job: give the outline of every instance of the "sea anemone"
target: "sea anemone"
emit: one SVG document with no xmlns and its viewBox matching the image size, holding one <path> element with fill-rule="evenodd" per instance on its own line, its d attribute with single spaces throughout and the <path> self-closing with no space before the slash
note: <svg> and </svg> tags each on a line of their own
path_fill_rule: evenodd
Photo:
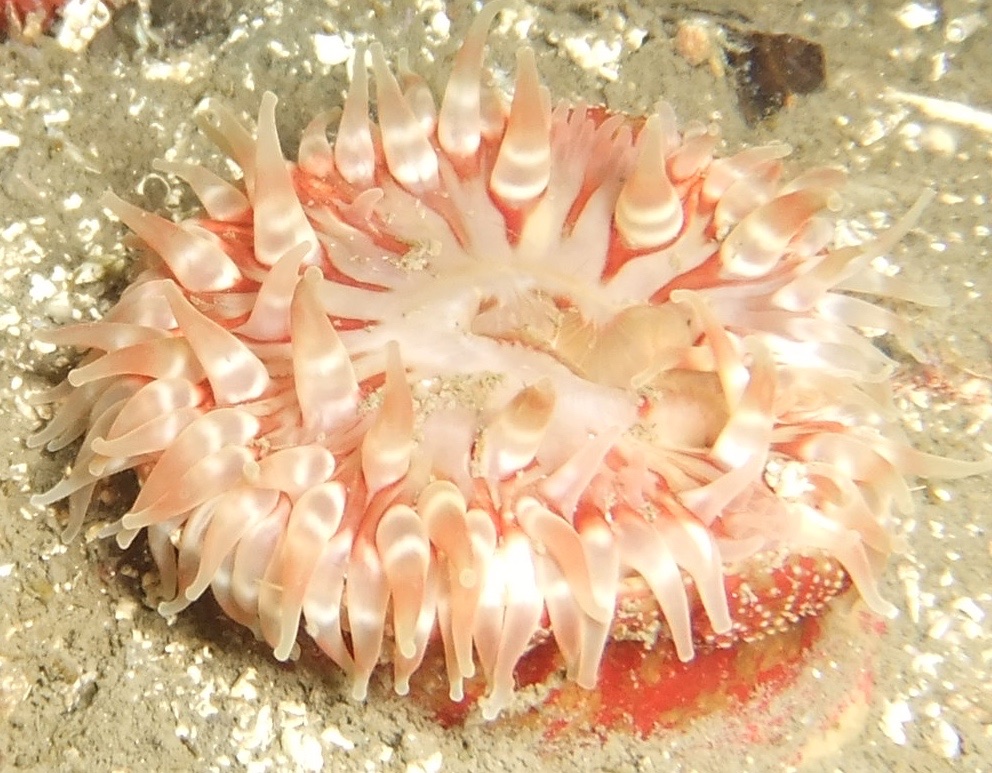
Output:
<svg viewBox="0 0 992 773">
<path fill-rule="evenodd" d="M 170 162 L 156 167 L 188 182 L 206 213 L 177 224 L 107 194 L 102 203 L 148 245 L 150 263 L 102 320 L 37 333 L 39 340 L 89 351 L 63 382 L 38 400 L 60 403 L 52 421 L 28 442 L 55 451 L 83 438 L 70 475 L 32 501 L 43 506 L 68 498 L 67 539 L 78 533 L 98 484 L 120 471 L 135 470 L 141 488 L 130 510 L 107 530 L 123 548 L 145 531 L 165 595 L 161 613 L 178 613 L 209 589 L 225 612 L 269 643 L 280 661 L 293 656 L 300 625 L 346 674 L 360 699 L 390 639 L 396 692 L 405 693 L 430 641 L 440 634 L 451 698 L 459 701 L 479 662 L 488 686 L 482 713 L 494 718 L 513 697 L 515 665 L 537 641 L 553 636 L 571 679 L 591 688 L 610 636 L 669 637 L 684 661 L 701 641 L 722 644 L 761 635 L 818 610 L 851 581 L 871 610 L 892 614 L 876 583 L 893 540 L 887 527 L 892 510 L 912 507 L 905 475 L 961 476 L 989 469 L 989 463 L 950 461 L 911 449 L 898 429 L 889 383 L 893 365 L 858 329 L 885 329 L 913 352 L 907 323 L 862 295 L 922 301 L 922 293 L 869 267 L 916 221 L 918 207 L 876 243 L 835 249 L 830 217 L 844 174 L 822 167 L 781 182 L 787 147 L 776 143 L 716 159 L 717 135 L 703 126 L 679 130 L 667 104 L 639 119 L 580 104 L 552 104 L 529 47 L 520 51 L 511 103 L 486 84 L 483 57 L 488 28 L 506 2 L 484 6 L 456 57 L 439 108 L 424 80 L 403 66 L 395 78 L 379 45 L 370 46 L 378 119 L 370 121 L 365 51 L 356 51 L 354 74 L 333 142 L 326 137 L 330 114 L 321 114 L 304 130 L 297 164 L 284 160 L 275 124 L 276 96 L 262 96 L 255 137 L 220 106 L 204 129 L 243 172 L 235 185 L 200 166 Z M 728 602 L 728 577 L 794 574 L 792 591 L 739 592 Z"/>
</svg>

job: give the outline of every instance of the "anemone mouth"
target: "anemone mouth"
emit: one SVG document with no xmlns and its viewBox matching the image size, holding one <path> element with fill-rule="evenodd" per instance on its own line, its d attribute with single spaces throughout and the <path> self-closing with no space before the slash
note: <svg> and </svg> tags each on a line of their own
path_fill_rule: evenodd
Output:
<svg viewBox="0 0 992 773">
<path fill-rule="evenodd" d="M 42 399 L 61 403 L 54 419 L 28 442 L 54 450 L 84 438 L 70 475 L 34 503 L 69 501 L 68 537 L 79 531 L 97 483 L 119 470 L 138 469 L 141 488 L 132 508 L 108 531 L 123 546 L 145 531 L 167 595 L 161 612 L 177 613 L 209 589 L 229 616 L 269 642 L 279 660 L 292 656 L 300 625 L 349 676 L 358 699 L 390 639 L 396 690 L 405 693 L 432 637 L 440 636 L 453 700 L 480 663 L 490 689 L 483 713 L 493 718 L 512 698 L 515 666 L 537 637 L 553 635 L 573 679 L 592 687 L 605 642 L 621 627 L 643 633 L 663 619 L 680 657 L 691 658 L 696 637 L 715 644 L 752 636 L 818 610 L 850 580 L 875 612 L 894 611 L 876 589 L 891 510 L 911 507 L 906 474 L 965 475 L 989 470 L 989 462 L 955 462 L 921 454 L 904 444 L 889 410 L 888 360 L 852 327 L 873 326 L 910 341 L 904 322 L 854 294 L 903 295 L 907 288 L 871 273 L 867 264 L 900 230 L 862 248 L 832 250 L 828 210 L 844 177 L 833 169 L 814 170 L 783 183 L 780 144 L 715 159 L 713 133 L 679 130 L 666 106 L 643 121 L 580 105 L 552 107 L 529 49 L 522 50 L 511 104 L 484 89 L 482 57 L 488 27 L 505 2 L 486 5 L 467 34 L 439 108 L 421 79 L 409 72 L 398 82 L 378 46 L 371 49 L 379 122 L 371 122 L 363 51 L 332 144 L 323 114 L 304 131 L 298 164 L 285 162 L 275 128 L 275 95 L 263 95 L 255 137 L 220 106 L 204 129 L 244 172 L 238 185 L 191 164 L 158 164 L 187 182 L 203 202 L 204 216 L 176 224 L 108 194 L 103 203 L 148 245 L 154 260 L 103 320 L 40 334 L 52 344 L 90 349 L 65 382 Z M 808 579 L 762 624 L 727 592 L 740 566 Z"/>
</svg>

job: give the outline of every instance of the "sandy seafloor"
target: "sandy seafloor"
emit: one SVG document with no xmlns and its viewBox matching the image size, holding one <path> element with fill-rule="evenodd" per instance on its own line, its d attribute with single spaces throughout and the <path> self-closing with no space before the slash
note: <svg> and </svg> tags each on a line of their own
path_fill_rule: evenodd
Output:
<svg viewBox="0 0 992 773">
<path fill-rule="evenodd" d="M 107 187 L 151 210 L 189 214 L 192 198 L 150 169 L 157 157 L 219 161 L 191 118 L 203 98 L 217 97 L 248 118 L 266 89 L 280 95 L 278 118 L 287 155 L 312 114 L 341 102 L 346 67 L 319 61 L 314 34 L 339 35 L 345 44 L 376 38 L 390 54 L 407 47 L 415 68 L 439 85 L 471 13 L 467 2 L 209 2 L 193 15 L 176 4 L 160 6 L 175 24 L 161 46 L 139 47 L 127 9 L 82 53 L 67 52 L 50 39 L 0 46 L 0 508 L 0 770 L 316 770 L 352 771 L 573 770 L 656 771 L 780 770 L 796 764 L 814 772 L 992 770 L 992 612 L 990 542 L 992 477 L 916 485 L 916 510 L 894 524 L 908 539 L 908 551 L 893 558 L 882 590 L 901 610 L 882 637 L 861 635 L 846 611 L 827 622 L 827 634 L 792 687 L 761 702 L 642 738 L 619 734 L 546 743 L 527 725 L 471 719 L 463 729 L 445 731 L 377 677 L 367 704 L 350 703 L 336 670 L 277 664 L 250 634 L 223 620 L 208 602 L 167 621 L 145 604 L 147 559 L 95 538 L 96 526 L 69 546 L 60 541 L 56 510 L 32 507 L 27 495 L 52 484 L 71 457 L 26 450 L 24 440 L 42 421 L 25 399 L 64 372 L 68 360 L 30 341 L 31 329 L 102 313 L 120 290 L 129 263 L 121 225 L 102 212 L 95 200 Z M 851 170 L 841 218 L 844 232 L 867 236 L 906 210 L 927 186 L 939 196 L 889 259 L 904 276 L 951 300 L 940 309 L 893 305 L 914 324 L 927 362 L 921 365 L 896 350 L 900 401 L 908 433 L 920 449 L 973 459 L 992 451 L 990 402 L 992 116 L 992 28 L 984 26 L 986 3 L 946 0 L 934 22 L 912 29 L 898 2 L 874 2 L 867 11 L 848 10 L 846 3 L 771 2 L 751 13 L 754 28 L 806 36 L 826 47 L 828 84 L 755 128 L 742 121 L 730 80 L 674 55 L 671 22 L 692 14 L 695 4 L 559 1 L 517 5 L 517 23 L 492 35 L 489 60 L 504 83 L 525 26 L 553 95 L 642 113 L 663 96 L 683 120 L 719 123 L 727 151 L 776 139 L 793 144 L 792 171 L 827 163 Z M 94 524 L 125 506 L 127 492 L 111 489 Z M 951 22 L 964 16 L 979 26 L 965 41 L 955 41 Z M 604 56 L 592 67 L 577 40 Z"/>
</svg>

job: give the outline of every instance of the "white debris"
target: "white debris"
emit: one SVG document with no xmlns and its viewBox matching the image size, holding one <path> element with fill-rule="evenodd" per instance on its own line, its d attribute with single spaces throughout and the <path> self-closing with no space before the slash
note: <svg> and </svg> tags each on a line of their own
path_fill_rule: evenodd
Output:
<svg viewBox="0 0 992 773">
<path fill-rule="evenodd" d="M 987 133 L 992 133 L 992 112 L 976 108 L 960 102 L 932 97 L 888 88 L 883 92 L 883 96 L 887 101 L 909 105 L 916 108 L 925 115 Z"/>
<path fill-rule="evenodd" d="M 938 667 L 944 663 L 944 659 L 940 654 L 929 652 L 923 652 L 914 657 L 911 663 L 912 671 L 932 678 L 936 678 L 938 674 Z"/>
<path fill-rule="evenodd" d="M 959 43 L 964 41 L 977 31 L 986 25 L 987 23 L 984 13 L 977 11 L 949 20 L 945 28 L 945 39 L 951 43 Z"/>
<path fill-rule="evenodd" d="M 203 67 L 196 65 L 192 61 L 186 60 L 171 62 L 148 60 L 142 60 L 142 74 L 146 79 L 156 81 L 172 81 L 180 83 L 191 83 L 203 75 Z"/>
<path fill-rule="evenodd" d="M 248 668 L 239 676 L 232 686 L 230 691 L 231 697 L 238 698 L 248 701 L 253 701 L 257 699 L 258 695 L 257 690 L 252 683 L 257 677 L 257 670 L 253 668 Z"/>
<path fill-rule="evenodd" d="M 979 623 L 984 621 L 985 613 L 971 597 L 960 597 L 954 601 L 952 605 L 954 609 L 964 614 L 974 622 Z"/>
<path fill-rule="evenodd" d="M 16 148 L 20 146 L 21 141 L 19 136 L 10 132 L 4 130 L 0 130 L 0 149 L 7 148 Z"/>
<path fill-rule="evenodd" d="M 903 700 L 897 700 L 892 702 L 886 701 L 886 706 L 880 721 L 880 728 L 885 735 L 896 744 L 905 745 L 907 741 L 907 736 L 903 726 L 913 719 L 912 713 L 907 703 Z"/>
<path fill-rule="evenodd" d="M 44 114 L 42 116 L 42 120 L 46 127 L 51 127 L 57 125 L 68 123 L 71 119 L 71 115 L 64 107 Z"/>
<path fill-rule="evenodd" d="M 404 773 L 438 773 L 442 768 L 443 762 L 443 758 L 440 751 L 436 751 L 424 760 L 417 762 L 408 764 Z"/>
<path fill-rule="evenodd" d="M 281 701 L 278 705 L 278 710 L 280 714 L 280 724 L 282 727 L 297 728 L 304 727 L 307 723 L 307 713 L 306 708 L 302 703 L 289 701 Z"/>
<path fill-rule="evenodd" d="M 353 46 L 348 44 L 340 34 L 324 34 L 318 33 L 314 36 L 314 47 L 317 60 L 323 64 L 331 66 L 336 66 L 347 62 L 354 52 Z"/>
<path fill-rule="evenodd" d="M 343 735 L 337 727 L 333 726 L 328 726 L 321 735 L 321 740 L 326 744 L 335 746 L 349 752 L 355 748 L 355 744 Z"/>
<path fill-rule="evenodd" d="M 238 760 L 242 760 L 243 752 L 267 747 L 274 738 L 272 710 L 270 706 L 264 705 L 257 713 L 254 724 L 246 729 L 236 728 L 232 731 L 232 738 L 239 743 Z"/>
<path fill-rule="evenodd" d="M 914 30 L 932 25 L 939 19 L 939 10 L 937 6 L 926 3 L 914 2 L 908 2 L 901 7 L 896 13 L 896 17 L 902 25 L 908 29 Z"/>
<path fill-rule="evenodd" d="M 22 92 L 3 92 L 0 96 L 0 100 L 9 107 L 14 110 L 20 110 L 25 105 L 25 96 Z"/>
<path fill-rule="evenodd" d="M 931 744 L 937 753 L 943 757 L 948 759 L 952 759 L 960 756 L 961 750 L 961 739 L 957 731 L 945 720 L 941 719 L 936 722 L 936 728 L 933 736 L 930 740 Z"/>
<path fill-rule="evenodd" d="M 319 741 L 315 737 L 296 728 L 288 727 L 281 732 L 280 743 L 283 751 L 298 768 L 307 771 L 319 771 L 323 769 L 324 763 L 322 749 Z"/>
<path fill-rule="evenodd" d="M 430 29 L 444 41 L 450 36 L 451 20 L 443 10 L 435 13 L 432 17 L 429 24 Z"/>
<path fill-rule="evenodd" d="M 38 274 L 32 274 L 30 277 L 30 286 L 29 295 L 34 302 L 40 302 L 49 299 L 54 296 L 56 289 L 55 285 L 48 279 Z"/>
<path fill-rule="evenodd" d="M 199 716 L 201 720 L 218 714 L 221 710 L 212 702 L 216 692 L 215 681 L 209 680 L 203 687 L 196 702 L 192 707 L 193 711 Z M 198 680 L 194 679 L 194 684 L 199 684 Z"/>
<path fill-rule="evenodd" d="M 618 37 L 610 42 L 600 39 L 592 39 L 591 35 L 565 37 L 560 44 L 573 61 L 586 69 L 594 71 L 603 78 L 612 81 L 618 80 L 619 75 L 619 59 L 622 48 L 622 42 Z"/>
<path fill-rule="evenodd" d="M 56 39 L 62 47 L 75 52 L 83 51 L 101 29 L 107 26 L 112 21 L 112 12 L 102 0 L 69 0 L 60 11 L 61 20 L 56 33 Z"/>
<path fill-rule="evenodd" d="M 117 605 L 114 611 L 114 617 L 116 621 L 132 620 L 135 612 L 137 608 L 137 604 L 131 599 L 122 599 Z"/>
</svg>

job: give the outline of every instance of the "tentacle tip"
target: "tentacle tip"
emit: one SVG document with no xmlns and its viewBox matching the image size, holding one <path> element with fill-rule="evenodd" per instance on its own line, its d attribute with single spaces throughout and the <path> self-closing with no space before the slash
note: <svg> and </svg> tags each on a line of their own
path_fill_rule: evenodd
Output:
<svg viewBox="0 0 992 773">
<path fill-rule="evenodd" d="M 66 379 L 71 386 L 76 387 L 84 386 L 87 382 L 85 378 L 85 374 L 80 375 L 80 369 L 77 368 L 69 372 L 67 379 Z"/>
<path fill-rule="evenodd" d="M 714 633 L 721 635 L 729 633 L 732 629 L 733 625 L 728 613 L 726 616 L 722 615 L 718 615 L 717 620 L 710 620 Z"/>
<path fill-rule="evenodd" d="M 416 654 L 417 649 L 412 637 L 405 637 L 401 640 L 397 639 L 396 644 L 399 654 L 406 659 L 412 659 Z"/>
<path fill-rule="evenodd" d="M 91 460 L 86 468 L 91 475 L 97 478 L 102 477 L 107 466 L 114 454 L 105 452 L 112 448 L 102 443 L 99 446 L 105 450 L 101 451 L 91 446 L 92 449 L 98 456 Z"/>
<path fill-rule="evenodd" d="M 114 211 L 114 207 L 122 200 L 112 191 L 114 190 L 107 188 L 100 196 L 98 200 L 100 206 Z"/>
<path fill-rule="evenodd" d="M 134 530 L 139 530 L 146 525 L 143 519 L 145 512 L 144 510 L 140 511 L 135 511 L 127 513 L 122 517 L 120 522 L 123 529 L 122 533 Z"/>
<path fill-rule="evenodd" d="M 487 721 L 492 721 L 498 718 L 503 708 L 503 704 L 490 697 L 480 702 L 480 708 L 483 719 Z"/>
<path fill-rule="evenodd" d="M 838 191 L 831 191 L 826 198 L 826 208 L 833 213 L 838 213 L 843 209 L 844 203 L 844 198 Z"/>
<path fill-rule="evenodd" d="M 81 530 L 81 526 L 77 525 L 72 525 L 63 530 L 61 537 L 63 543 L 68 544 L 74 542 Z"/>
<path fill-rule="evenodd" d="M 595 614 L 589 614 L 590 618 L 597 623 L 608 625 L 612 622 L 614 617 L 613 598 L 610 598 L 609 603 L 602 600 L 598 601 L 599 607 L 594 610 Z"/>
<path fill-rule="evenodd" d="M 175 598 L 169 601 L 164 601 L 158 604 L 156 608 L 159 614 L 165 618 L 170 618 L 175 616 L 189 606 L 189 602 L 182 593 Z"/>
<path fill-rule="evenodd" d="M 597 685 L 597 680 L 594 675 L 592 676 L 577 674 L 573 681 L 581 688 L 587 690 L 594 690 Z"/>
<path fill-rule="evenodd" d="M 351 690 L 351 698 L 356 701 L 363 702 L 366 700 L 368 693 L 368 685 L 369 675 L 354 675 Z"/>
<path fill-rule="evenodd" d="M 878 599 L 871 605 L 874 612 L 883 617 L 890 620 L 895 619 L 899 614 L 897 607 L 893 604 L 883 599 Z"/>
</svg>

